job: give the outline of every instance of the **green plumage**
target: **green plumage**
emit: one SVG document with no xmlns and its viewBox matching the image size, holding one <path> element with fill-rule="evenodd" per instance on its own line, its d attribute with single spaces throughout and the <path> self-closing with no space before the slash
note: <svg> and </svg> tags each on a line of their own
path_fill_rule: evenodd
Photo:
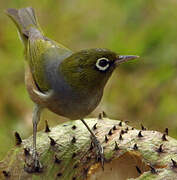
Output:
<svg viewBox="0 0 177 180">
<path fill-rule="evenodd" d="M 82 50 L 78 52 L 75 53 L 62 62 L 59 68 L 62 73 L 63 73 L 64 77 L 69 84 L 71 84 L 72 87 L 78 91 L 83 91 L 90 92 L 90 93 L 99 89 L 99 90 L 103 89 L 108 79 L 113 71 L 115 67 L 114 65 L 110 67 L 107 71 L 103 72 L 99 71 L 96 67 L 96 63 L 99 58 L 105 57 L 109 59 L 110 60 L 110 64 L 114 64 L 115 59 L 117 58 L 117 54 L 107 49 L 102 49 L 96 48 L 98 49 L 90 49 Z"/>
</svg>

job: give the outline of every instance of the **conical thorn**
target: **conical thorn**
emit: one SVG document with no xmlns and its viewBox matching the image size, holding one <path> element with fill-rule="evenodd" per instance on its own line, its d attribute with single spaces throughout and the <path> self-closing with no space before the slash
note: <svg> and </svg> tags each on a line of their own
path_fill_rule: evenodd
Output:
<svg viewBox="0 0 177 180">
<path fill-rule="evenodd" d="M 56 144 L 56 141 L 52 138 L 49 136 L 50 141 L 50 145 L 53 146 L 57 145 Z"/>
<path fill-rule="evenodd" d="M 97 123 L 95 123 L 93 127 L 93 130 L 96 130 L 97 128 Z"/>
<path fill-rule="evenodd" d="M 112 129 L 115 130 L 117 130 L 116 125 L 114 125 Z"/>
<path fill-rule="evenodd" d="M 107 143 L 109 139 L 108 138 L 105 134 L 105 142 Z"/>
<path fill-rule="evenodd" d="M 142 173 L 139 167 L 137 166 L 136 165 L 136 169 L 139 174 L 143 174 Z"/>
<path fill-rule="evenodd" d="M 138 145 L 135 143 L 133 147 L 134 150 L 138 150 Z"/>
<path fill-rule="evenodd" d="M 110 129 L 108 133 L 109 137 L 110 136 L 114 133 L 112 133 L 112 129 Z"/>
<path fill-rule="evenodd" d="M 61 177 L 62 175 L 62 173 L 60 171 L 57 175 L 57 177 Z"/>
<path fill-rule="evenodd" d="M 166 134 L 163 134 L 162 137 L 162 141 L 168 141 L 166 137 Z"/>
<path fill-rule="evenodd" d="M 46 119 L 45 124 L 45 132 L 47 133 L 51 131 L 48 124 L 48 121 Z"/>
<path fill-rule="evenodd" d="M 168 134 L 168 128 L 165 128 L 165 131 L 164 131 L 167 136 Z"/>
<path fill-rule="evenodd" d="M 138 136 L 139 138 L 143 137 L 142 132 L 143 131 L 139 131 Z"/>
<path fill-rule="evenodd" d="M 55 156 L 55 160 L 53 161 L 57 164 L 60 164 L 61 162 L 60 158 L 59 160 L 56 154 Z"/>
<path fill-rule="evenodd" d="M 171 167 L 176 168 L 177 168 L 177 162 L 175 160 L 171 159 L 173 166 Z"/>
<path fill-rule="evenodd" d="M 122 121 L 120 121 L 119 124 L 119 126 L 122 126 Z"/>
<path fill-rule="evenodd" d="M 115 145 L 114 150 L 119 150 L 119 148 L 117 142 L 115 140 Z"/>
<path fill-rule="evenodd" d="M 162 153 L 164 151 L 162 147 L 163 145 L 162 143 L 157 150 L 157 152 Z"/>
<path fill-rule="evenodd" d="M 123 140 L 123 138 L 121 134 L 120 133 L 119 140 Z"/>
<path fill-rule="evenodd" d="M 74 135 L 71 141 L 73 144 L 76 143 L 76 139 Z"/>
<path fill-rule="evenodd" d="M 141 128 L 143 131 L 147 129 L 142 125 L 144 124 L 141 124 Z"/>
<path fill-rule="evenodd" d="M 22 140 L 18 132 L 15 132 L 14 136 L 15 134 L 15 137 L 16 145 L 20 145 L 22 142 Z"/>
<path fill-rule="evenodd" d="M 120 133 L 120 134 L 124 135 L 123 134 L 126 132 L 122 129 Z"/>
<path fill-rule="evenodd" d="M 73 125 L 72 128 L 74 130 L 77 128 L 76 125 Z"/>
<path fill-rule="evenodd" d="M 102 113 L 99 113 L 98 118 L 100 120 L 102 120 Z"/>
<path fill-rule="evenodd" d="M 103 118 L 107 118 L 107 115 L 104 111 L 102 112 Z"/>
</svg>

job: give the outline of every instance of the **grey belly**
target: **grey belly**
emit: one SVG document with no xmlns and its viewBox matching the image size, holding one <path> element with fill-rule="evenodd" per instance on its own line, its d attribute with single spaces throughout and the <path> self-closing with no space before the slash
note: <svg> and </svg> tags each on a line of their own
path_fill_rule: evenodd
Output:
<svg viewBox="0 0 177 180">
<path fill-rule="evenodd" d="M 76 95 L 70 94 L 66 96 L 65 93 L 62 95 L 57 94 L 52 98 L 51 103 L 48 103 L 47 108 L 53 112 L 57 114 L 68 118 L 72 120 L 76 119 L 80 119 L 83 118 L 89 114 L 96 108 L 100 101 L 102 96 L 102 92 L 99 92 L 95 94 L 90 96 L 86 95 L 85 96 L 81 95 Z"/>
</svg>

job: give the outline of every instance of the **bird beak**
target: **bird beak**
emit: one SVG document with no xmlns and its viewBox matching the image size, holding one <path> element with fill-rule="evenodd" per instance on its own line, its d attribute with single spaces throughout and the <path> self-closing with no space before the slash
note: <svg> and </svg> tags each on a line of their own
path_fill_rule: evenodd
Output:
<svg viewBox="0 0 177 180">
<path fill-rule="evenodd" d="M 139 58 L 139 56 L 131 55 L 119 55 L 117 59 L 115 60 L 115 64 L 118 65 L 125 62 L 135 59 Z"/>
</svg>

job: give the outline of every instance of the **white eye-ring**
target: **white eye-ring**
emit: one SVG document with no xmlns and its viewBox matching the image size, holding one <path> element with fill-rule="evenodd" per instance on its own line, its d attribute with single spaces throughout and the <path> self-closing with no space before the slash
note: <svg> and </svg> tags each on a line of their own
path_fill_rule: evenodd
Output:
<svg viewBox="0 0 177 180">
<path fill-rule="evenodd" d="M 97 66 L 98 70 L 102 71 L 106 71 L 109 67 L 110 66 L 109 61 L 110 60 L 104 57 L 100 58 L 99 58 L 96 63 L 96 68 Z"/>
</svg>

